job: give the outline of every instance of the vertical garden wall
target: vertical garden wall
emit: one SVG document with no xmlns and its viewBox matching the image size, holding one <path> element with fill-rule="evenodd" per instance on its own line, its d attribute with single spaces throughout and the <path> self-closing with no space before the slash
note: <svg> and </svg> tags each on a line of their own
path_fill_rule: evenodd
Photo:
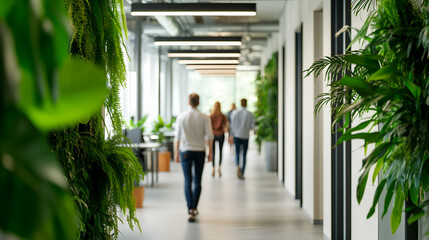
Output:
<svg viewBox="0 0 429 240">
<path fill-rule="evenodd" d="M 118 205 L 128 216 L 129 225 L 138 224 L 134 216 L 134 205 L 131 195 L 134 181 L 140 178 L 141 167 L 130 149 L 117 146 L 124 141 L 121 133 L 122 121 L 119 105 L 118 89 L 124 84 L 125 74 L 122 45 L 123 32 L 126 32 L 122 1 L 75 0 L 70 1 L 43 0 L 39 1 L 22 0 L 18 1 L 0 1 L 0 192 L 0 235 L 11 235 L 26 239 L 115 239 L 118 233 L 117 224 L 119 219 L 117 215 Z M 103 109 L 109 114 L 114 126 L 114 131 L 105 135 Z"/>
<path fill-rule="evenodd" d="M 256 140 L 259 145 L 264 141 L 277 141 L 277 126 L 278 120 L 277 115 L 278 97 L 278 65 L 278 54 L 276 51 L 268 62 L 264 69 L 264 76 L 259 75 L 256 80 L 256 94 L 258 99 L 256 105 L 255 117 L 256 119 L 257 130 L 256 134 L 257 134 Z"/>
<path fill-rule="evenodd" d="M 122 0 L 75 0 L 71 1 L 65 0 L 65 6 L 72 23 L 73 33 L 70 45 L 70 54 L 80 59 L 94 63 L 104 72 L 108 91 L 104 104 L 106 110 L 112 120 L 113 132 L 105 136 L 104 117 L 101 109 L 87 120 L 72 127 L 63 128 L 52 131 L 50 135 L 50 143 L 65 171 L 70 191 L 74 197 L 79 214 L 80 226 L 80 239 L 115 239 L 118 234 L 118 226 L 117 205 L 125 212 L 129 209 L 128 223 L 132 226 L 138 222 L 134 215 L 135 207 L 131 197 L 134 181 L 139 181 L 141 171 L 141 166 L 130 149 L 118 146 L 123 143 L 122 129 L 123 123 L 120 109 L 119 96 L 120 87 L 124 86 L 126 77 L 123 47 L 123 33 L 126 33 L 126 22 L 123 10 Z"/>
</svg>

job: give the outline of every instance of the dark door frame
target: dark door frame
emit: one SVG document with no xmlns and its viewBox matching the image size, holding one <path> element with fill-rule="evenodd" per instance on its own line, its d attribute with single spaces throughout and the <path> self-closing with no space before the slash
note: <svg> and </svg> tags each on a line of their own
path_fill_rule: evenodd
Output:
<svg viewBox="0 0 429 240">
<path fill-rule="evenodd" d="M 303 27 L 301 23 L 300 29 L 295 33 L 295 65 L 296 69 L 295 73 L 296 77 L 295 86 L 295 94 L 296 100 L 295 105 L 295 148 L 296 170 L 295 175 L 296 179 L 295 184 L 295 198 L 300 201 L 300 206 L 302 207 L 303 200 L 302 187 L 302 73 L 303 69 L 302 61 L 303 57 L 302 54 L 303 32 Z"/>
<path fill-rule="evenodd" d="M 284 185 L 285 181 L 285 134 L 285 102 L 286 104 L 285 98 L 286 94 L 285 93 L 285 86 L 286 82 L 285 71 L 286 64 L 285 63 L 285 45 L 283 45 L 282 50 L 282 94 L 283 92 L 282 99 L 282 107 L 283 105 L 282 114 L 282 140 L 283 146 L 281 146 L 283 150 L 282 151 L 282 170 L 281 168 L 282 174 L 282 182 Z"/>
<path fill-rule="evenodd" d="M 331 145 L 335 146 L 331 151 L 331 172 L 332 170 L 331 187 L 332 190 L 331 195 L 332 199 L 331 203 L 332 219 L 332 240 L 351 240 L 351 156 L 351 142 L 349 141 L 339 145 L 336 145 L 337 140 L 341 137 L 341 133 L 337 130 L 343 126 L 344 121 L 340 121 L 333 126 L 333 131 L 331 139 Z M 337 37 L 333 35 L 345 25 L 351 25 L 351 0 L 331 0 L 331 33 L 332 37 L 331 42 L 331 51 L 332 55 L 343 54 L 350 43 L 351 42 L 348 34 L 342 34 Z M 334 120 L 335 116 L 332 116 L 332 121 Z"/>
</svg>

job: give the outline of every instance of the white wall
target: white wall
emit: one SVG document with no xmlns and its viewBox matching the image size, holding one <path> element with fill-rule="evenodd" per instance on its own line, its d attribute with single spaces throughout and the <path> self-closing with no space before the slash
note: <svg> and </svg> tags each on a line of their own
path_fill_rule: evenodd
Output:
<svg viewBox="0 0 429 240">
<path fill-rule="evenodd" d="M 365 151 L 363 147 L 364 141 L 362 140 L 353 140 L 352 143 L 352 211 L 352 239 L 378 240 L 378 211 L 376 210 L 374 215 L 370 219 L 366 219 L 367 213 L 372 205 L 373 197 L 374 196 L 378 181 L 376 179 L 375 184 L 372 184 L 372 172 L 370 173 L 366 187 L 364 197 L 361 202 L 361 204 L 358 204 L 356 195 L 356 191 L 360 174 L 361 173 L 362 161 L 365 157 Z M 352 27 L 359 29 L 363 24 L 368 14 L 362 11 L 359 15 L 352 14 Z M 352 50 L 357 50 L 363 47 L 358 43 L 352 46 Z M 359 119 L 355 119 L 351 125 L 356 126 L 363 120 Z M 369 146 L 366 153 L 369 153 L 373 150 L 374 146 Z M 351 36 L 354 36 L 357 32 L 353 31 Z M 365 117 L 369 117 L 370 113 Z M 361 230 L 365 228 L 365 232 Z M 365 129 L 367 132 L 369 129 Z"/>
<path fill-rule="evenodd" d="M 323 125 L 323 183 L 323 232 L 326 238 L 331 239 L 331 229 L 332 225 L 331 223 L 332 219 L 331 212 L 332 208 L 331 207 L 331 147 L 331 110 L 330 106 L 325 106 L 320 113 L 322 117 Z M 331 54 L 331 10 L 331 0 L 323 0 L 323 23 L 324 21 L 323 30 L 324 34 L 323 39 L 323 55 L 327 56 Z M 324 92 L 329 92 L 330 88 L 324 83 Z"/>
<path fill-rule="evenodd" d="M 285 8 L 283 15 L 283 17 L 287 19 L 284 28 L 280 30 L 285 40 L 285 50 L 286 54 L 285 59 L 286 64 L 285 67 L 285 104 L 284 108 L 285 112 L 285 141 L 284 145 L 285 157 L 285 186 L 288 192 L 293 196 L 295 196 L 295 31 L 300 25 L 301 14 L 299 10 L 299 1 L 286 1 Z"/>
<path fill-rule="evenodd" d="M 267 44 L 264 49 L 261 56 L 260 67 L 261 65 L 261 73 L 263 74 L 265 66 L 271 58 L 273 53 L 278 52 L 279 50 L 278 45 L 279 47 L 278 41 L 279 43 L 279 34 L 277 33 L 273 33 L 268 37 L 267 42 Z"/>
</svg>

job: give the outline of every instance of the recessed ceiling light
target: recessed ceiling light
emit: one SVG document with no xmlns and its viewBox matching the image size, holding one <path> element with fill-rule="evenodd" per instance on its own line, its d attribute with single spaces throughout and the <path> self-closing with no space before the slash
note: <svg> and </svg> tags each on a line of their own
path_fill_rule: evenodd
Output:
<svg viewBox="0 0 429 240">
<path fill-rule="evenodd" d="M 215 77 L 234 77 L 236 76 L 234 72 L 234 74 L 228 73 L 200 73 L 201 77 L 202 76 L 210 77 L 208 76 Z"/>
<path fill-rule="evenodd" d="M 233 58 L 237 57 L 237 58 L 241 56 L 240 50 L 201 50 L 191 51 L 193 50 L 188 51 L 184 51 L 174 50 L 175 51 L 170 51 L 167 55 L 168 57 L 175 58 Z"/>
<path fill-rule="evenodd" d="M 254 3 L 185 3 L 133 3 L 131 6 L 131 15 L 134 16 L 256 16 L 256 4 Z"/>
<path fill-rule="evenodd" d="M 212 74 L 210 73 L 217 74 L 222 74 L 220 73 L 229 74 L 235 74 L 236 72 L 236 70 L 232 69 L 227 70 L 223 69 L 219 69 L 215 70 L 214 69 L 210 70 L 194 70 L 200 73 L 201 74 Z"/>
<path fill-rule="evenodd" d="M 241 37 L 158 37 L 154 39 L 154 44 L 158 46 L 241 46 Z"/>
<path fill-rule="evenodd" d="M 178 60 L 178 63 L 181 64 L 238 64 L 239 62 L 239 60 L 233 59 L 206 59 L 200 60 L 196 59 L 192 59 L 190 60 Z"/>
<path fill-rule="evenodd" d="M 236 69 L 237 67 L 237 65 L 187 65 L 186 68 L 189 69 Z"/>
</svg>

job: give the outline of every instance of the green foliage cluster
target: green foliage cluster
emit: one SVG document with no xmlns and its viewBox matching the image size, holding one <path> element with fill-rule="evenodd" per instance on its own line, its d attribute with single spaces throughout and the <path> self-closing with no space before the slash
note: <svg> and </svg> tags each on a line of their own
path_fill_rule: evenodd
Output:
<svg viewBox="0 0 429 240">
<path fill-rule="evenodd" d="M 147 113 L 146 115 L 144 115 L 142 119 L 140 119 L 136 122 L 132 119 L 127 123 L 127 127 L 128 129 L 141 128 L 142 132 L 145 132 L 145 128 L 144 124 L 146 123 L 148 117 Z"/>
<path fill-rule="evenodd" d="M 126 31 L 126 22 L 123 10 L 123 0 L 65 0 L 65 8 L 72 23 L 73 33 L 70 45 L 70 55 L 94 63 L 102 69 L 104 74 L 104 83 L 109 89 L 104 103 L 112 121 L 113 133 L 105 137 L 104 118 L 101 110 L 86 121 L 71 127 L 61 128 L 51 131 L 49 138 L 52 149 L 57 156 L 65 171 L 70 191 L 74 197 L 76 207 L 79 213 L 80 230 L 77 237 L 81 239 L 115 239 L 118 235 L 118 224 L 120 220 L 116 210 L 117 205 L 121 208 L 124 214 L 128 213 L 127 220 L 131 227 L 138 222 L 135 216 L 135 208 L 132 193 L 134 181 L 138 181 L 143 173 L 140 164 L 130 148 L 117 146 L 124 142 L 122 131 L 123 121 L 120 110 L 119 93 L 120 87 L 125 85 L 125 69 L 123 49 L 123 31 Z"/>
<path fill-rule="evenodd" d="M 338 143 L 354 139 L 363 139 L 366 145 L 375 143 L 375 148 L 363 161 L 362 171 L 357 188 L 357 197 L 359 202 L 362 200 L 369 175 L 370 169 L 374 169 L 372 183 L 379 175 L 379 182 L 368 217 L 372 216 L 383 190 L 387 192 L 384 202 L 383 217 L 393 203 L 391 225 L 392 232 L 396 231 L 401 221 L 404 202 L 409 201 L 414 206 L 407 209 L 411 214 L 408 223 L 415 221 L 426 214 L 429 201 L 425 200 L 424 193 L 429 190 L 429 111 L 429 70 L 428 66 L 429 50 L 429 1 L 424 0 L 421 5 L 412 0 L 356 0 L 354 7 L 357 11 L 376 5 L 375 11 L 371 13 L 353 41 L 367 41 L 366 47 L 360 50 L 349 52 L 343 55 L 327 57 L 318 60 L 307 70 L 309 74 L 319 75 L 324 69 L 331 88 L 331 92 L 321 96 L 318 108 L 328 103 L 332 104 L 336 121 L 346 118 L 343 134 Z M 347 119 L 361 117 L 368 112 L 370 117 L 364 118 L 360 124 L 350 128 L 350 123 Z M 369 26 L 373 31 L 368 33 Z"/>
<path fill-rule="evenodd" d="M 169 123 L 165 123 L 162 117 L 158 115 L 158 119 L 153 122 L 153 128 L 152 133 L 156 134 L 158 136 L 158 140 L 160 144 L 164 143 L 165 139 L 165 138 L 164 134 L 165 130 L 173 130 L 173 124 L 175 123 L 176 119 L 176 117 L 172 117 Z"/>
<path fill-rule="evenodd" d="M 0 1 L 0 175 L 0 232 L 26 239 L 74 239 L 78 225 L 74 203 L 67 190 L 67 184 L 62 170 L 46 142 L 47 131 L 54 128 L 73 125 L 78 121 L 86 121 L 90 115 L 99 110 L 106 94 L 105 73 L 92 63 L 79 60 L 68 55 L 69 30 L 64 5 L 59 1 L 48 0 L 42 1 L 21 0 L 23 1 Z"/>
<path fill-rule="evenodd" d="M 264 72 L 264 78 L 259 73 L 256 82 L 256 93 L 258 100 L 256 104 L 256 108 L 255 115 L 257 128 L 256 135 L 257 133 L 256 142 L 260 145 L 264 140 L 273 141 L 277 141 L 277 128 L 278 118 L 277 114 L 278 110 L 277 108 L 278 104 L 278 68 L 277 64 L 278 58 L 278 54 L 276 51 L 265 67 Z"/>
</svg>

